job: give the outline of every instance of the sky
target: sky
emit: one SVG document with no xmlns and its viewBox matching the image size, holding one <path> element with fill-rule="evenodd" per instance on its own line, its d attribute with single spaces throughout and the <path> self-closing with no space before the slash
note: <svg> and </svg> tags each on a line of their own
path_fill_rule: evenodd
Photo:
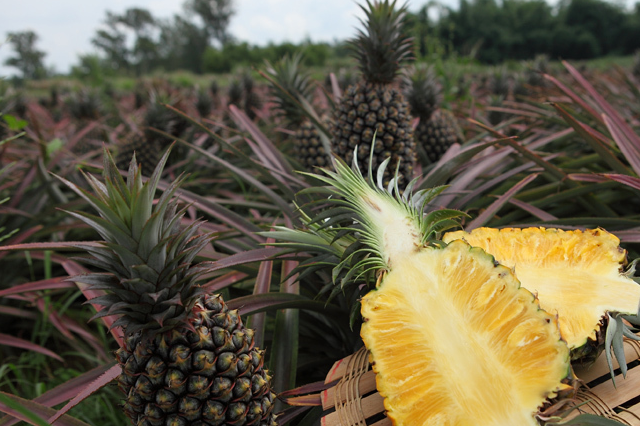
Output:
<svg viewBox="0 0 640 426">
<path fill-rule="evenodd" d="M 176 14 L 183 14 L 183 0 L 25 0 L 11 2 L 11 7 L 1 7 L 0 22 L 0 64 L 0 77 L 14 74 L 15 69 L 2 66 L 6 58 L 12 56 L 11 46 L 6 43 L 6 33 L 31 30 L 40 37 L 35 47 L 47 53 L 44 59 L 45 65 L 63 73 L 69 72 L 71 66 L 78 63 L 78 54 L 97 53 L 90 41 L 106 17 L 106 10 L 119 14 L 132 7 L 138 7 L 150 10 L 155 18 L 169 18 Z M 309 37 L 313 42 L 343 40 L 353 36 L 359 24 L 358 17 L 363 16 L 355 0 L 234 0 L 235 13 L 230 22 L 229 31 L 236 39 L 263 46 L 269 42 L 280 43 L 286 41 L 297 43 Z M 426 1 L 413 1 L 410 10 L 418 10 Z M 10 0 L 0 0 L 0 4 Z M 448 0 L 457 4 L 457 0 Z"/>
<path fill-rule="evenodd" d="M 16 69 L 2 66 L 6 58 L 12 56 L 11 46 L 5 42 L 7 32 L 32 30 L 40 37 L 36 47 L 47 54 L 44 59 L 45 65 L 63 73 L 69 72 L 71 66 L 78 63 L 78 54 L 97 53 L 90 41 L 106 17 L 106 10 L 119 14 L 132 7 L 138 7 L 150 10 L 155 18 L 170 18 L 175 14 L 183 14 L 183 0 L 0 0 L 0 6 L 5 3 L 0 16 L 0 77 L 12 75 Z M 269 42 L 280 43 L 286 41 L 298 43 L 309 37 L 313 42 L 343 40 L 354 35 L 362 13 L 356 0 L 234 0 L 236 12 L 229 25 L 229 31 L 236 39 L 263 46 Z M 428 0 L 409 0 L 409 10 L 416 11 Z M 456 8 L 459 0 L 442 0 L 443 4 Z"/>
</svg>

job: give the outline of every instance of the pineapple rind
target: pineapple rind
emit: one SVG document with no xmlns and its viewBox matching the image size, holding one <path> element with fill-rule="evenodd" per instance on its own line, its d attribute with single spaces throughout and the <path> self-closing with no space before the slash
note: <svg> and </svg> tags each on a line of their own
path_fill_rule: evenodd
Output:
<svg viewBox="0 0 640 426">
<path fill-rule="evenodd" d="M 384 398 L 387 414 L 396 426 L 407 425 L 539 425 L 534 417 L 541 405 L 563 387 L 562 380 L 570 376 L 569 349 L 561 339 L 555 317 L 540 309 L 536 298 L 520 285 L 509 269 L 496 263 L 490 255 L 461 241 L 456 241 L 441 249 L 429 247 L 401 258 L 383 279 L 378 289 L 367 294 L 362 301 L 362 314 L 365 319 L 361 334 L 370 352 L 379 391 Z"/>
<path fill-rule="evenodd" d="M 595 339 L 603 318 L 607 312 L 636 315 L 640 302 L 640 285 L 620 272 L 626 260 L 626 252 L 620 248 L 618 238 L 602 229 L 565 231 L 557 229 L 535 228 L 508 228 L 504 229 L 478 228 L 469 233 L 460 231 L 445 234 L 444 241 L 448 242 L 457 239 L 464 239 L 471 245 L 480 247 L 493 255 L 500 263 L 513 268 L 523 286 L 538 295 L 542 308 L 559 316 L 561 333 L 571 349 L 576 349 Z"/>
</svg>

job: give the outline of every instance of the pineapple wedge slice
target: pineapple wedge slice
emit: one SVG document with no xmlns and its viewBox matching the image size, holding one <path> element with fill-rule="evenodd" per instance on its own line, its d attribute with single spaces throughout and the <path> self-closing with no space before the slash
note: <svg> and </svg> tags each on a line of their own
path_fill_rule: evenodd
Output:
<svg viewBox="0 0 640 426">
<path fill-rule="evenodd" d="M 362 301 L 362 314 L 365 319 L 361 334 L 374 362 L 379 393 L 384 396 L 387 414 L 396 425 L 457 425 L 512 426 L 539 425 L 534 415 L 547 398 L 562 387 L 562 380 L 570 374 L 568 346 L 561 340 L 556 319 L 540 309 L 534 296 L 522 287 L 508 268 L 495 263 L 490 255 L 461 241 L 456 241 L 443 248 L 423 248 L 397 262 L 381 283 L 378 289 L 367 294 Z"/>
<path fill-rule="evenodd" d="M 490 253 L 501 263 L 515 270 L 516 275 L 524 287 L 539 297 L 541 307 L 551 314 L 558 314 L 561 333 L 571 349 L 575 350 L 596 339 L 604 316 L 609 312 L 636 315 L 640 304 L 640 285 L 620 272 L 626 260 L 626 252 L 620 248 L 618 238 L 602 229 L 567 231 L 556 229 L 534 228 L 507 228 L 503 229 L 479 228 L 470 232 L 458 231 L 445 234 L 443 241 L 448 242 L 458 239 L 463 239 L 473 246 L 480 247 Z"/>
</svg>

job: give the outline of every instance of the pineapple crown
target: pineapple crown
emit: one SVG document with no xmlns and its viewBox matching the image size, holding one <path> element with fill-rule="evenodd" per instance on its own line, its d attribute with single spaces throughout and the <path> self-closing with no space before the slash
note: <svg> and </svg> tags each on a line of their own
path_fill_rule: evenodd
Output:
<svg viewBox="0 0 640 426">
<path fill-rule="evenodd" d="M 367 7 L 359 5 L 366 15 L 366 20 L 360 20 L 365 29 L 359 29 L 356 37 L 349 41 L 349 45 L 353 51 L 365 80 L 369 82 L 387 84 L 391 83 L 398 74 L 402 61 L 409 58 L 412 53 L 413 45 L 413 39 L 405 35 L 404 28 L 407 5 L 396 8 L 396 0 L 373 1 L 367 0 Z"/>
<path fill-rule="evenodd" d="M 202 290 L 194 284 L 205 269 L 192 264 L 195 257 L 211 240 L 211 234 L 197 234 L 201 222 L 194 222 L 186 227 L 181 227 L 180 222 L 188 206 L 178 209 L 177 200 L 174 196 L 185 176 L 180 176 L 163 193 L 155 205 L 154 198 L 170 149 L 163 156 L 149 180 L 144 183 L 134 155 L 130 164 L 126 181 L 121 176 L 110 153 L 104 148 L 104 184 L 91 175 L 84 175 L 94 194 L 90 193 L 63 178 L 59 178 L 98 212 L 98 215 L 82 212 L 68 212 L 97 231 L 103 240 L 96 244 L 80 244 L 76 246 L 93 256 L 84 262 L 103 270 L 107 273 L 93 273 L 72 277 L 74 281 L 87 284 L 90 289 L 105 290 L 108 294 L 91 299 L 90 303 L 106 306 L 91 319 L 112 315 L 121 316 L 111 327 L 122 326 L 128 334 L 141 330 L 162 331 L 183 326 L 188 327 L 188 317 Z"/>
<path fill-rule="evenodd" d="M 300 65 L 302 54 L 299 53 L 291 56 L 286 55 L 273 65 L 269 61 L 265 61 L 266 65 L 266 72 L 271 76 L 269 88 L 270 93 L 277 108 L 279 115 L 284 116 L 290 123 L 298 125 L 302 123 L 306 117 L 300 102 L 311 102 L 313 89 L 309 73 L 302 71 Z"/>
<path fill-rule="evenodd" d="M 325 183 L 326 187 L 313 187 L 303 190 L 301 194 L 317 193 L 322 196 L 314 205 L 321 204 L 327 208 L 314 215 L 303 212 L 302 217 L 306 230 L 293 230 L 279 226 L 273 231 L 263 234 L 279 241 L 276 245 L 291 248 L 293 252 L 315 253 L 311 258 L 301 260 L 298 271 L 307 274 L 333 264 L 332 281 L 323 291 L 331 291 L 330 298 L 345 290 L 357 294 L 375 285 L 377 273 L 382 270 L 389 270 L 405 250 L 412 250 L 420 246 L 441 244 L 439 237 L 442 232 L 460 225 L 456 219 L 466 214 L 459 211 L 443 209 L 423 214 L 427 204 L 447 187 L 443 186 L 413 192 L 417 179 L 412 180 L 402 192 L 398 187 L 398 175 L 385 187 L 382 182 L 390 159 L 385 160 L 378 169 L 375 180 L 370 168 L 366 179 L 358 167 L 356 148 L 351 168 L 340 158 L 332 158 L 334 171 L 323 169 L 324 175 L 304 173 Z M 357 297 L 353 296 L 352 322 L 358 316 Z"/>
<path fill-rule="evenodd" d="M 419 65 L 408 67 L 403 74 L 403 84 L 405 97 L 410 106 L 412 114 L 418 117 L 422 120 L 428 120 L 441 103 L 443 98 L 441 85 L 432 66 L 427 67 L 424 63 Z"/>
</svg>

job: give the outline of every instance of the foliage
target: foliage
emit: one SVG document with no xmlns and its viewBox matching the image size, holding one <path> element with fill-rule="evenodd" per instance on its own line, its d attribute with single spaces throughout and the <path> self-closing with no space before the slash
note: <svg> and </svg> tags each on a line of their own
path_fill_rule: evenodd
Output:
<svg viewBox="0 0 640 426">
<path fill-rule="evenodd" d="M 21 72 L 23 79 L 40 79 L 45 77 L 47 73 L 43 63 L 43 59 L 46 55 L 46 53 L 37 49 L 36 44 L 38 37 L 34 31 L 24 31 L 20 32 L 12 32 L 8 33 L 9 43 L 12 45 L 15 55 L 6 59 L 3 65 L 16 68 Z"/>
</svg>

